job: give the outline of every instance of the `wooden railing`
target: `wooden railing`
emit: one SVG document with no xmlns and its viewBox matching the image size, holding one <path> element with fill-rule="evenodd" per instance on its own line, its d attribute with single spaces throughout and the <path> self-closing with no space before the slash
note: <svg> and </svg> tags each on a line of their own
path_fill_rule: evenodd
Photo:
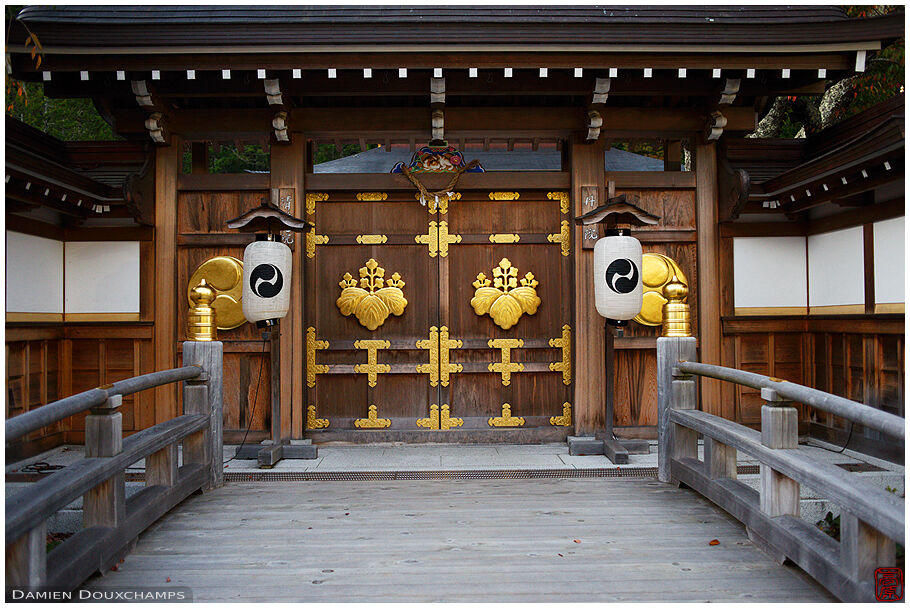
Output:
<svg viewBox="0 0 910 608">
<path fill-rule="evenodd" d="M 744 523 L 752 540 L 782 563 L 788 557 L 843 601 L 874 601 L 875 569 L 895 564 L 895 542 L 904 544 L 904 500 L 832 464 L 819 461 L 797 450 L 797 412 L 791 403 L 800 402 L 837 415 L 904 442 L 904 419 L 868 406 L 804 386 L 749 372 L 695 362 L 695 337 L 658 338 L 659 448 L 659 480 L 681 483 L 702 494 Z M 695 376 L 708 377 L 760 389 L 763 401 L 760 432 L 698 409 Z M 841 508 L 840 543 L 800 517 L 800 485 L 809 486 Z M 735 478 L 738 450 L 760 462 L 760 488 L 758 492 Z M 704 437 L 703 461 L 698 458 L 697 435 Z"/>
<path fill-rule="evenodd" d="M 51 403 L 5 422 L 7 442 L 72 415 L 89 410 L 85 423 L 85 458 L 33 484 L 6 500 L 6 589 L 74 589 L 96 571 L 106 572 L 128 552 L 141 532 L 193 492 L 210 490 L 223 484 L 222 445 L 222 344 L 218 342 L 185 342 L 183 349 L 184 367 L 143 375 L 91 390 Z M 122 432 L 121 396 L 182 380 L 184 414 L 124 438 Z M 46 548 L 47 519 L 81 496 L 83 500 L 83 528 L 48 552 Z M 126 499 L 125 469 L 145 458 L 145 488 Z M 182 443 L 182 465 L 178 461 L 178 445 Z"/>
</svg>

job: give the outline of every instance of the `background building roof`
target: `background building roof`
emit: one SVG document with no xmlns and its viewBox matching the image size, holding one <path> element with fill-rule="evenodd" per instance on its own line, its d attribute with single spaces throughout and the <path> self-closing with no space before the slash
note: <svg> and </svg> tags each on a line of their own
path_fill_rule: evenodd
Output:
<svg viewBox="0 0 910 608">
<path fill-rule="evenodd" d="M 557 150 L 478 150 L 474 151 L 469 149 L 463 152 L 467 163 L 477 158 L 486 171 L 561 171 L 561 152 Z M 322 163 L 314 166 L 314 173 L 388 173 L 397 162 L 409 163 L 412 153 L 406 149 L 373 148 L 373 149 L 346 157 Z M 605 170 L 610 171 L 660 171 L 664 169 L 662 160 L 635 154 L 612 147 L 605 154 Z"/>
</svg>

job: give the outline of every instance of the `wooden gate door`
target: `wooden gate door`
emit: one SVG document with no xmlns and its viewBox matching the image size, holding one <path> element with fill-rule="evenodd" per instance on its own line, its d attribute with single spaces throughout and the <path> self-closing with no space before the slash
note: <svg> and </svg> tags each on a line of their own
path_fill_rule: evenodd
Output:
<svg viewBox="0 0 910 608">
<path fill-rule="evenodd" d="M 440 262 L 441 290 L 440 323 L 447 328 L 453 349 L 447 358 L 458 369 L 442 392 L 452 415 L 463 420 L 463 429 L 503 430 L 508 429 L 550 429 L 571 426 L 572 337 L 573 283 L 568 192 L 523 191 L 519 192 L 465 192 L 459 200 L 450 202 L 445 218 L 452 245 Z"/>
<path fill-rule="evenodd" d="M 428 383 L 422 365 L 428 363 L 427 352 L 417 344 L 429 336 L 429 328 L 437 324 L 439 305 L 438 260 L 427 255 L 427 246 L 416 241 L 414 236 L 427 232 L 427 209 L 417 203 L 412 193 L 389 194 L 376 192 L 310 193 L 306 197 L 308 216 L 315 224 L 315 231 L 306 237 L 306 278 L 307 418 L 307 430 L 405 429 L 417 431 L 416 420 L 427 417 L 431 405 L 438 405 L 438 388 Z"/>
<path fill-rule="evenodd" d="M 469 441 L 511 429 L 552 429 L 570 426 L 572 280 L 568 199 L 565 192 L 460 192 L 452 199 L 421 207 L 412 192 L 309 192 L 306 197 L 308 217 L 317 227 L 306 239 L 305 305 L 306 333 L 307 431 L 377 431 L 470 431 L 459 435 Z"/>
</svg>

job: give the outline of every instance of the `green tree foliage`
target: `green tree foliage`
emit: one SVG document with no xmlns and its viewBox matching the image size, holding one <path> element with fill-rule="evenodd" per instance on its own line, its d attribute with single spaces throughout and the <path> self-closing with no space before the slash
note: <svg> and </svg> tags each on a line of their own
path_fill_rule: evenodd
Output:
<svg viewBox="0 0 910 608">
<path fill-rule="evenodd" d="M 868 62 L 866 71 L 854 77 L 852 95 L 849 105 L 839 109 L 835 116 L 836 121 L 850 116 L 904 92 L 905 78 L 905 42 L 903 37 L 880 52 Z M 889 14 L 904 11 L 902 6 L 860 5 L 858 6 L 844 6 L 845 11 L 850 17 L 859 19 Z"/>
<path fill-rule="evenodd" d="M 96 141 L 117 139 L 110 126 L 98 113 L 91 99 L 52 99 L 45 96 L 41 83 L 22 83 L 22 87 L 7 87 L 7 115 L 23 122 L 59 139 L 66 141 Z"/>
</svg>

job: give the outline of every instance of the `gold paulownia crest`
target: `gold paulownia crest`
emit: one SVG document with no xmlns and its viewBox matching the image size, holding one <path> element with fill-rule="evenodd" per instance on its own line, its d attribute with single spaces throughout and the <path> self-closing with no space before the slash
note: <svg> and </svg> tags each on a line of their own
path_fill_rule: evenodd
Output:
<svg viewBox="0 0 910 608">
<path fill-rule="evenodd" d="M 359 269 L 360 287 L 350 273 L 345 273 L 339 285 L 343 290 L 336 303 L 342 315 L 348 316 L 353 313 L 362 325 L 373 331 L 383 324 L 390 313 L 400 317 L 408 303 L 401 288 L 406 284 L 396 271 L 391 278 L 384 281 L 385 271 L 374 258 L 367 260 L 365 267 Z"/>
<path fill-rule="evenodd" d="M 476 290 L 470 303 L 477 315 L 481 316 L 488 313 L 496 324 L 504 329 L 508 329 L 517 323 L 524 312 L 530 315 L 535 314 L 541 302 L 535 289 L 539 283 L 529 271 L 519 282 L 518 271 L 507 258 L 503 258 L 493 270 L 493 281 L 489 280 L 484 273 L 479 273 L 473 284 Z"/>
</svg>

